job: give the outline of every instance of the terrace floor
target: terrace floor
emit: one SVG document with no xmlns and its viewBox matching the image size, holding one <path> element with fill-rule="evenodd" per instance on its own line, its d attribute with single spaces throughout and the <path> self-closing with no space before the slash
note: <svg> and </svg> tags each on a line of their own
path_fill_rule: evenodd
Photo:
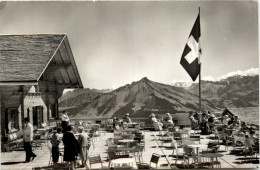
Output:
<svg viewBox="0 0 260 170">
<path fill-rule="evenodd" d="M 25 152 L 21 151 L 5 152 L 1 153 L 1 169 L 5 170 L 10 169 L 31 169 L 34 167 L 38 167 L 47 166 L 50 158 L 50 153 L 48 149 L 46 144 L 43 144 L 43 147 L 35 149 L 33 152 L 37 154 L 37 157 L 31 162 L 27 163 L 23 163 L 25 159 Z M 149 163 L 152 154 L 155 153 L 159 154 L 163 157 L 160 158 L 158 167 L 163 164 L 171 163 L 175 163 L 175 159 L 172 156 L 172 149 L 169 149 L 170 143 L 164 143 L 162 148 L 161 146 L 162 142 L 159 139 L 159 131 L 144 131 L 145 137 L 145 149 L 143 153 L 143 162 Z M 229 147 L 229 150 L 225 151 L 225 146 L 221 145 L 219 150 L 224 156 L 219 159 L 221 163 L 221 168 L 259 168 L 259 162 L 255 161 L 254 162 L 246 160 L 243 155 L 239 156 L 234 155 L 229 153 L 232 148 L 233 147 Z M 91 146 L 89 153 L 91 155 L 100 154 L 103 162 L 103 166 L 108 166 L 106 149 L 107 149 L 106 143 L 106 139 L 114 137 L 113 133 L 108 133 L 109 132 L 100 135 L 95 142 L 95 147 Z M 210 136 L 201 136 L 201 143 L 206 144 L 211 140 L 206 138 Z M 91 169 L 100 168 L 100 165 L 95 166 L 93 165 Z M 83 168 L 77 168 L 80 169 L 85 169 Z M 170 169 L 170 167 L 167 168 Z"/>
</svg>

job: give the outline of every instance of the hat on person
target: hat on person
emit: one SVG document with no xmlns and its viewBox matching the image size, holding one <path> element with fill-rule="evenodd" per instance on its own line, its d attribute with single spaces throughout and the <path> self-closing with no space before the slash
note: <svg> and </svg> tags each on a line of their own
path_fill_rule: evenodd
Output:
<svg viewBox="0 0 260 170">
<path fill-rule="evenodd" d="M 150 117 L 155 116 L 155 114 L 153 113 L 151 113 Z"/>
<path fill-rule="evenodd" d="M 129 116 L 129 113 L 124 114 L 127 116 Z"/>
<path fill-rule="evenodd" d="M 170 116 L 170 113 L 166 113 L 166 115 Z"/>
<path fill-rule="evenodd" d="M 212 117 L 216 117 L 215 116 L 212 112 L 210 116 Z"/>
</svg>

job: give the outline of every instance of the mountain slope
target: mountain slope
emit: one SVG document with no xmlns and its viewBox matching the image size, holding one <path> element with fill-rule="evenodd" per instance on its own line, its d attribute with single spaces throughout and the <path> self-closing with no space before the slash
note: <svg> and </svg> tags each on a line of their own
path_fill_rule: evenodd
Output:
<svg viewBox="0 0 260 170">
<path fill-rule="evenodd" d="M 101 95 L 102 93 L 96 90 L 90 89 L 86 88 L 88 89 L 76 89 L 72 91 L 66 92 L 59 100 L 59 106 L 62 107 L 71 107 L 76 106 L 87 103 L 91 102 L 93 99 Z"/>
<path fill-rule="evenodd" d="M 151 112 L 162 113 L 170 112 L 171 113 L 181 112 L 185 112 L 198 109 L 198 96 L 191 93 L 182 88 L 176 87 L 155 82 L 151 81 L 146 78 L 144 78 L 139 81 L 121 87 L 109 93 L 101 95 L 88 104 L 86 103 L 82 106 L 82 110 L 77 110 L 77 114 L 76 112 L 72 113 L 75 118 L 98 117 L 103 117 L 120 116 L 120 117 L 126 113 L 130 113 L 130 115 L 138 117 L 147 117 Z M 207 99 L 202 101 L 203 106 L 202 109 L 207 110 L 216 110 L 217 108 L 211 103 Z"/>
<path fill-rule="evenodd" d="M 202 98 L 205 98 L 212 102 L 217 107 L 223 108 L 228 106 L 229 107 L 258 107 L 259 99 L 259 77 L 258 75 L 256 76 L 235 76 L 229 77 L 226 79 L 219 81 L 202 81 Z M 198 93 L 198 88 L 199 88 L 197 83 L 195 83 L 189 87 L 183 87 L 192 93 Z"/>
</svg>

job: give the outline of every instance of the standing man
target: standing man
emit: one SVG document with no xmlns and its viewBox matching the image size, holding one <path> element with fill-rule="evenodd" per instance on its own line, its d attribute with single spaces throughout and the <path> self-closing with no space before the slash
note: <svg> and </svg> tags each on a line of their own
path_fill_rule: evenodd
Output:
<svg viewBox="0 0 260 170">
<path fill-rule="evenodd" d="M 31 143 L 33 140 L 33 126 L 30 124 L 29 119 L 28 117 L 24 119 L 25 123 L 24 136 L 24 149 L 26 153 L 26 158 L 25 163 L 30 162 L 31 158 L 32 158 L 33 161 L 34 159 L 37 155 L 32 152 L 32 148 Z"/>
</svg>

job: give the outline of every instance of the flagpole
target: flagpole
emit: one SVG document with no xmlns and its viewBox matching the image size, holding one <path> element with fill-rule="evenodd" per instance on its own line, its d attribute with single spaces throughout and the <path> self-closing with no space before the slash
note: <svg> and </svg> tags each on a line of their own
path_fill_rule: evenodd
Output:
<svg viewBox="0 0 260 170">
<path fill-rule="evenodd" d="M 201 114 L 201 68 L 200 55 L 199 57 L 199 62 L 200 66 L 199 75 L 199 111 Z M 199 17 L 200 15 L 200 6 L 199 8 Z"/>
</svg>

